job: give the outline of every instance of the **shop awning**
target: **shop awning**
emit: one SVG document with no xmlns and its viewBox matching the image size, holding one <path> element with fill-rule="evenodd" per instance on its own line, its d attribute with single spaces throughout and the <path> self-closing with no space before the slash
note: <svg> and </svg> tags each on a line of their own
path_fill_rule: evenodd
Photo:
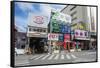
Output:
<svg viewBox="0 0 100 68">
<path fill-rule="evenodd" d="M 88 38 L 74 38 L 77 40 L 91 40 Z"/>
<path fill-rule="evenodd" d="M 44 33 L 28 33 L 27 36 L 30 37 L 38 37 L 43 38 L 47 38 L 47 34 L 46 33 L 42 34 Z"/>
</svg>

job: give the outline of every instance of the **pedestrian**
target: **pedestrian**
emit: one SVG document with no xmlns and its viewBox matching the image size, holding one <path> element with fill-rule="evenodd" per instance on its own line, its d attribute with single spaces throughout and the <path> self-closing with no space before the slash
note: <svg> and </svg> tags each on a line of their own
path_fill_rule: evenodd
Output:
<svg viewBox="0 0 100 68">
<path fill-rule="evenodd" d="M 17 48 L 15 46 L 15 55 L 17 56 L 18 55 L 17 52 Z"/>
<path fill-rule="evenodd" d="M 46 44 L 44 47 L 44 51 L 47 53 L 48 50 L 48 46 Z"/>
</svg>

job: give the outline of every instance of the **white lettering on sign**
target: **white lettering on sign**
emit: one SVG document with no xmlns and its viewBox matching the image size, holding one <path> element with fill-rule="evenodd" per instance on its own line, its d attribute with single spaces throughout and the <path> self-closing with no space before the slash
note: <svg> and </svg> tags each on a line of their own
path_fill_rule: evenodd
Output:
<svg viewBox="0 0 100 68">
<path fill-rule="evenodd" d="M 48 40 L 58 40 L 59 37 L 58 34 L 54 34 L 50 33 L 52 34 L 48 34 Z"/>
</svg>

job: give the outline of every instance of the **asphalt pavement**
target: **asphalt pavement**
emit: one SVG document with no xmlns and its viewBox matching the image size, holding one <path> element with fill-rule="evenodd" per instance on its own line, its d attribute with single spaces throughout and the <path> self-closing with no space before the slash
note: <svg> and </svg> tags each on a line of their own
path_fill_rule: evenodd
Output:
<svg viewBox="0 0 100 68">
<path fill-rule="evenodd" d="M 96 61 L 97 57 L 96 53 L 97 55 L 96 51 L 83 51 L 79 52 L 69 52 L 65 53 L 67 52 L 63 53 L 51 54 L 44 53 L 46 54 L 41 54 L 27 55 L 19 55 L 15 57 L 15 66 L 20 66 L 35 65 L 50 64 L 66 63 L 70 63 L 83 62 L 89 62 Z"/>
</svg>

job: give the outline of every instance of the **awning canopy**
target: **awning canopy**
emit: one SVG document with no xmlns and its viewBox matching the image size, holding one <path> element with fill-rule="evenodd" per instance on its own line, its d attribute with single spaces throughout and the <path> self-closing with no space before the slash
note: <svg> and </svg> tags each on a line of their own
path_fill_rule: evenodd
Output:
<svg viewBox="0 0 100 68">
<path fill-rule="evenodd" d="M 43 38 L 47 38 L 47 33 L 28 33 L 27 36 L 30 37 L 38 37 Z"/>
<path fill-rule="evenodd" d="M 90 40 L 90 38 L 74 38 L 77 40 Z"/>
</svg>

